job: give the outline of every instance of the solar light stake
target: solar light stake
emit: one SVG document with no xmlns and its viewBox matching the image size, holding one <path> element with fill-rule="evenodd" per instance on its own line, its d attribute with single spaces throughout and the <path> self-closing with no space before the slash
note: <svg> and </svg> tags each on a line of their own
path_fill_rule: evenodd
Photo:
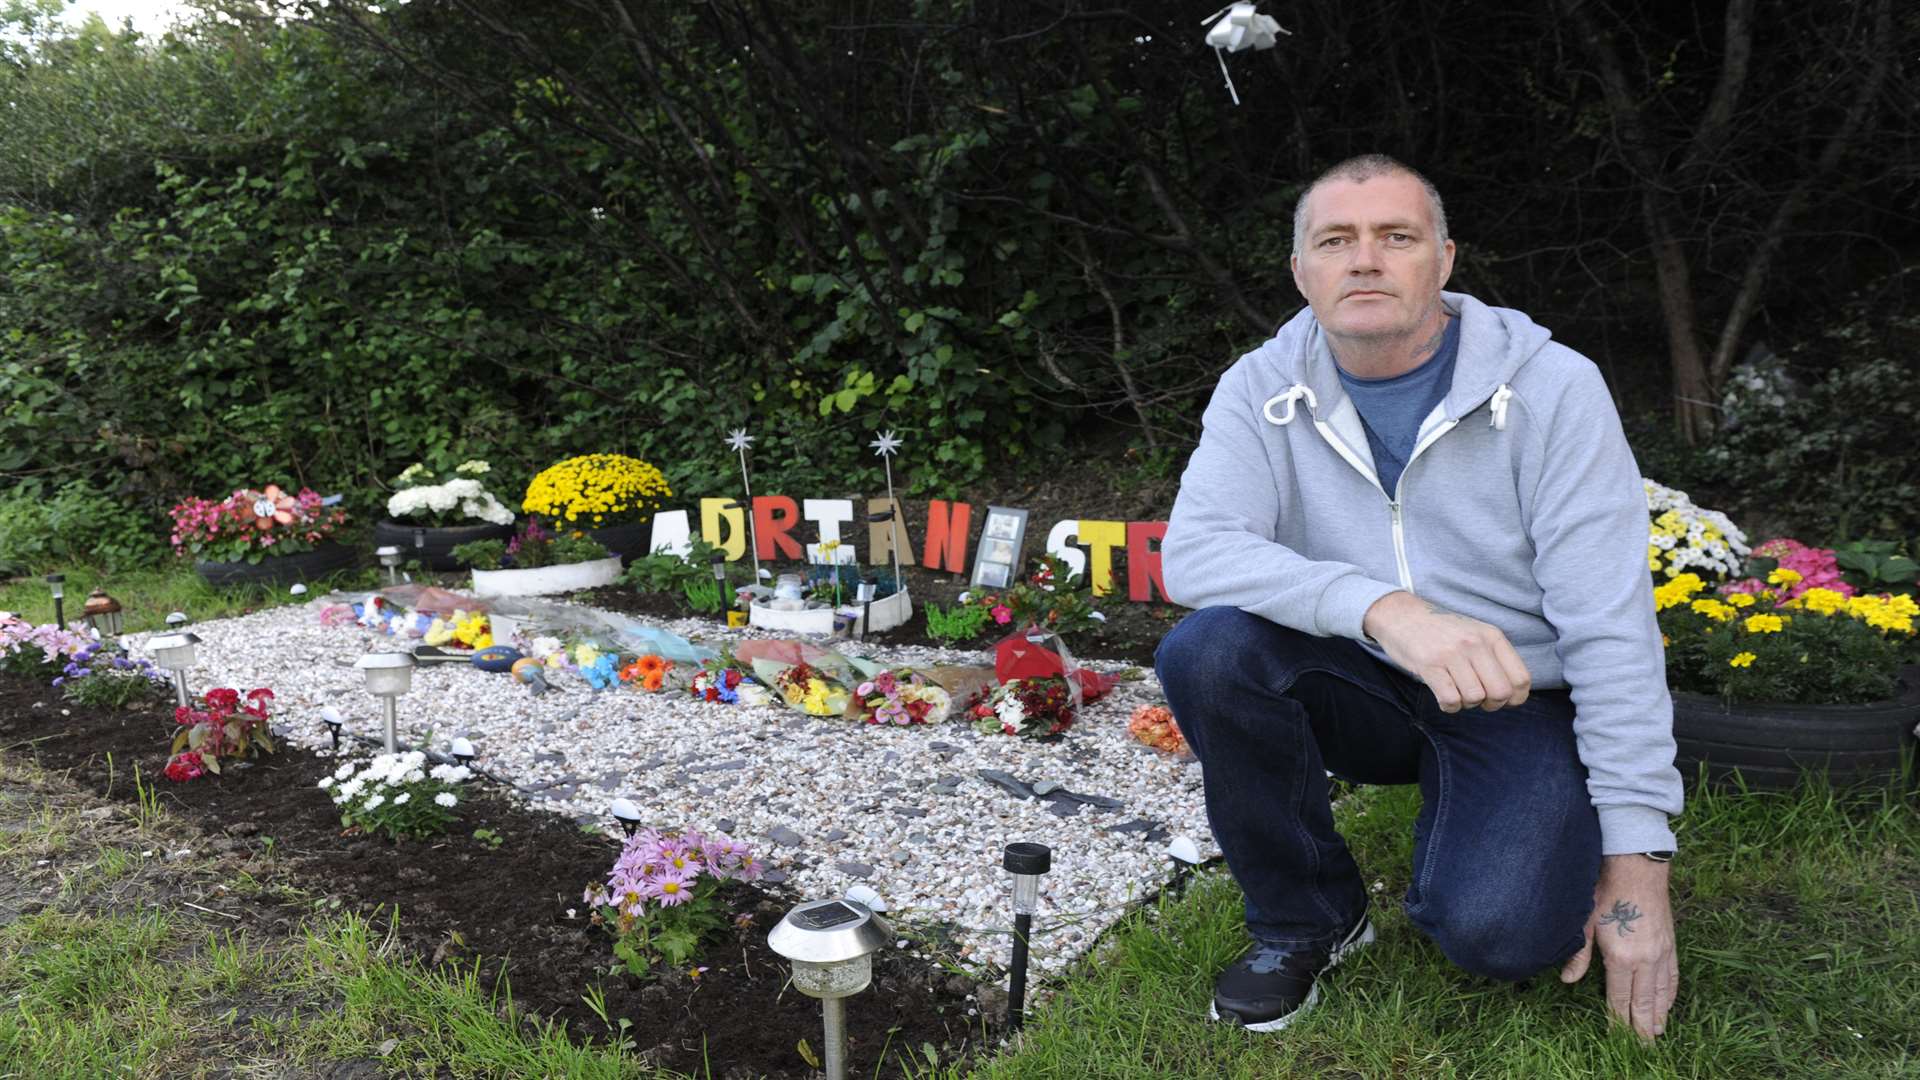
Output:
<svg viewBox="0 0 1920 1080">
<path fill-rule="evenodd" d="M 862 904 L 845 899 L 805 902 L 791 910 L 769 935 L 769 947 L 792 962 L 792 985 L 803 993 L 821 1000 L 824 1026 L 823 1062 L 826 1080 L 846 1080 L 844 999 L 865 989 L 871 981 L 871 956 L 894 935 L 887 922 Z"/>
<path fill-rule="evenodd" d="M 384 743 L 386 752 L 390 754 L 398 752 L 397 731 L 397 697 L 410 691 L 415 660 L 409 653 L 369 653 L 359 659 L 355 666 L 363 671 L 369 692 L 381 697 L 384 726 Z"/>
<path fill-rule="evenodd" d="M 413 546 L 417 554 L 424 555 L 426 547 L 426 531 L 424 527 L 415 527 L 412 531 L 412 536 Z"/>
<path fill-rule="evenodd" d="M 631 801 L 625 798 L 617 798 L 610 804 L 609 813 L 618 822 L 627 838 L 632 838 L 641 824 L 642 816 L 637 806 Z"/>
<path fill-rule="evenodd" d="M 63 604 L 64 590 L 64 575 L 59 573 L 47 574 L 45 580 L 50 589 L 54 607 L 54 626 L 64 628 L 64 608 Z"/>
<path fill-rule="evenodd" d="M 340 713 L 333 706 L 325 706 L 319 711 L 322 721 L 329 729 L 333 751 L 337 754 L 340 746 L 340 737 L 344 719 Z"/>
<path fill-rule="evenodd" d="M 712 574 L 717 583 L 724 585 L 726 580 L 725 553 L 716 550 L 709 559 Z"/>
<path fill-rule="evenodd" d="M 169 631 L 177 631 L 191 620 L 183 611 L 175 611 L 170 613 L 165 617 L 164 622 Z"/>
<path fill-rule="evenodd" d="M 196 659 L 196 647 L 200 639 L 192 633 L 180 632 L 152 637 L 147 646 L 154 653 L 157 663 L 172 674 L 176 697 L 176 704 L 183 709 L 191 706 L 191 699 L 187 687 L 185 675 L 186 670 L 192 667 Z"/>
<path fill-rule="evenodd" d="M 472 743 L 466 737 L 458 737 L 452 740 L 450 749 L 451 755 L 460 766 L 469 766 L 477 755 Z"/>
<path fill-rule="evenodd" d="M 857 589 L 856 599 L 863 607 L 861 626 L 861 639 L 865 639 L 870 630 L 871 610 L 877 589 L 877 578 L 870 576 L 860 582 Z"/>
<path fill-rule="evenodd" d="M 397 546 L 387 545 L 375 549 L 375 555 L 381 566 L 385 568 L 389 585 L 398 585 L 398 567 L 401 562 L 401 550 Z"/>
<path fill-rule="evenodd" d="M 1011 958 L 1007 1024 L 1010 1031 L 1018 1033 L 1024 1025 L 1024 1004 L 1032 917 L 1037 909 L 1040 877 L 1050 870 L 1051 852 L 1047 846 L 1036 843 L 1018 842 L 1006 845 L 1003 855 L 1003 867 L 1013 875 L 1014 934 Z"/>
</svg>

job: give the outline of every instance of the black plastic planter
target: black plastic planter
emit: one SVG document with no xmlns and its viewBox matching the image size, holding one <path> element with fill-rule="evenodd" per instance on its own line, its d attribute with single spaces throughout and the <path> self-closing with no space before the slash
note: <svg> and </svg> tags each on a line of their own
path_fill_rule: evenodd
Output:
<svg viewBox="0 0 1920 1080">
<path fill-rule="evenodd" d="M 418 560 L 431 570 L 450 571 L 465 568 L 451 556 L 452 549 L 466 543 L 487 540 L 510 541 L 514 534 L 514 526 L 485 523 L 471 525 L 440 527 L 419 527 L 402 521 L 382 520 L 373 527 L 372 547 L 392 546 L 400 548 L 403 561 Z M 424 550 L 414 547 L 414 532 L 417 527 L 423 532 Z"/>
<path fill-rule="evenodd" d="M 356 562 L 354 549 L 332 542 L 326 542 L 309 551 L 265 558 L 260 563 L 197 561 L 194 569 L 212 586 L 221 587 L 256 584 L 265 585 L 285 585 L 316 580 L 336 572 L 352 568 Z"/>
<path fill-rule="evenodd" d="M 1717 698 L 1682 692 L 1674 692 L 1674 731 L 1678 748 L 1677 764 L 1684 777 L 1696 776 L 1703 761 L 1710 782 L 1726 784 L 1737 770 L 1749 787 L 1776 790 L 1792 789 L 1809 772 L 1825 774 L 1836 787 L 1894 782 L 1915 753 L 1914 727 L 1920 720 L 1920 668 L 1909 668 L 1902 672 L 1900 694 L 1893 700 L 1852 705 L 1806 705 L 1728 704 Z"/>
</svg>

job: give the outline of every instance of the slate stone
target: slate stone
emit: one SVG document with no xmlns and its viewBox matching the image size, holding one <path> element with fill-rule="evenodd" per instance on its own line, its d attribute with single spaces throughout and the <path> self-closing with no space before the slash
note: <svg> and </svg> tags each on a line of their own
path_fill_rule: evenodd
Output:
<svg viewBox="0 0 1920 1080">
<path fill-rule="evenodd" d="M 943 796 L 950 796 L 956 794 L 958 790 L 957 785 L 941 784 L 936 784 L 927 789 L 932 794 Z"/>
<path fill-rule="evenodd" d="M 1080 810 L 1083 804 L 1070 800 L 1052 800 L 1048 808 L 1048 812 L 1056 816 L 1065 818 L 1075 816 Z"/>
<path fill-rule="evenodd" d="M 760 880 L 767 882 L 776 884 L 783 883 L 788 880 L 789 875 L 786 871 L 778 869 L 769 869 L 763 873 Z"/>
<path fill-rule="evenodd" d="M 607 772 L 596 782 L 596 786 L 602 791 L 611 793 L 619 789 L 624 780 L 624 774 L 617 772 Z"/>
<path fill-rule="evenodd" d="M 677 763 L 681 765 L 689 765 L 699 761 L 705 756 L 698 752 L 692 752 L 682 756 L 678 759 Z"/>
<path fill-rule="evenodd" d="M 956 745 L 940 741 L 936 741 L 928 744 L 928 749 L 933 752 L 938 753 L 956 753 L 961 749 Z"/>
<path fill-rule="evenodd" d="M 725 833 L 732 833 L 736 827 L 734 820 L 729 818 L 716 819 L 715 825 L 718 830 Z"/>
<path fill-rule="evenodd" d="M 883 764 L 895 764 L 902 760 L 902 756 L 896 751 L 888 750 L 883 756 Z"/>
<path fill-rule="evenodd" d="M 1034 792 L 1025 784 L 1010 774 L 1001 770 L 983 769 L 976 774 L 981 778 L 1020 798 L 1027 799 L 1035 797 Z"/>
<path fill-rule="evenodd" d="M 719 771 L 729 771 L 743 769 L 749 764 L 745 759 L 736 759 L 713 764 L 688 767 L 685 771 L 689 773 L 701 773 Z"/>
<path fill-rule="evenodd" d="M 837 829 L 833 829 L 824 835 L 822 839 L 828 842 L 838 841 L 846 838 L 849 834 L 843 830 Z"/>
<path fill-rule="evenodd" d="M 633 767 L 636 771 L 643 772 L 649 771 L 666 763 L 667 759 L 664 755 L 656 755 Z"/>
<path fill-rule="evenodd" d="M 553 734 L 557 729 L 557 725 L 553 723 L 542 723 L 536 726 L 536 732 L 540 734 Z"/>
<path fill-rule="evenodd" d="M 898 816 L 911 819 L 923 818 L 928 816 L 929 811 L 923 808 L 906 806 L 896 806 L 891 809 Z"/>
<path fill-rule="evenodd" d="M 542 763 L 561 764 L 565 763 L 566 759 L 564 752 L 555 751 L 551 752 L 536 754 L 533 760 L 536 763 Z"/>
<path fill-rule="evenodd" d="M 1035 781 L 1031 786 L 1035 795 L 1045 796 L 1061 789 L 1065 786 L 1058 781 L 1048 780 Z"/>
<path fill-rule="evenodd" d="M 929 835 L 923 832 L 909 833 L 908 842 L 925 844 L 929 841 Z"/>
<path fill-rule="evenodd" d="M 1107 831 L 1114 833 L 1142 833 L 1149 832 L 1155 827 L 1156 823 L 1149 819 L 1139 818 L 1120 824 L 1107 827 Z"/>
<path fill-rule="evenodd" d="M 862 878 L 871 877 L 875 869 L 870 865 L 857 862 L 848 862 L 842 861 L 835 864 L 841 872 L 853 877 Z"/>
<path fill-rule="evenodd" d="M 786 826 L 776 826 L 767 833 L 767 837 L 775 843 L 784 846 L 798 846 L 802 841 L 802 837 Z"/>
</svg>

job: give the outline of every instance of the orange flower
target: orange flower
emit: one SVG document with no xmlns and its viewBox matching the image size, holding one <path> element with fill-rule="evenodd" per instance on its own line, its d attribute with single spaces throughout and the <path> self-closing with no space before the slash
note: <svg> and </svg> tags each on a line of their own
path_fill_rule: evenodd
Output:
<svg viewBox="0 0 1920 1080">
<path fill-rule="evenodd" d="M 638 660 L 634 660 L 620 669 L 617 675 L 621 681 L 630 683 L 640 680 L 644 673 Z"/>
<path fill-rule="evenodd" d="M 663 667 L 644 674 L 642 685 L 643 689 L 652 692 L 656 692 L 662 689 L 664 685 L 665 669 Z"/>
<path fill-rule="evenodd" d="M 658 655 L 648 654 L 639 657 L 633 664 L 643 676 L 663 675 L 671 665 Z"/>
<path fill-rule="evenodd" d="M 1161 706 L 1142 705 L 1135 710 L 1129 721 L 1128 730 L 1135 739 L 1151 747 L 1172 753 L 1181 753 L 1189 749 L 1169 709 Z"/>
</svg>

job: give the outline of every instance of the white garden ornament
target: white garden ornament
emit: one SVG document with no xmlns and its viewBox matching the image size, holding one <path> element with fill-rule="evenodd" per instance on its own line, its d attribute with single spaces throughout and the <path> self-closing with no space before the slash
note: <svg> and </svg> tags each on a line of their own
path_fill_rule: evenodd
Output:
<svg viewBox="0 0 1920 1080">
<path fill-rule="evenodd" d="M 1235 105 L 1240 105 L 1240 100 L 1224 60 L 1226 52 L 1270 49 L 1277 43 L 1277 34 L 1292 35 L 1272 17 L 1257 12 L 1255 2 L 1237 2 L 1223 8 L 1201 22 L 1203 26 L 1212 24 L 1206 36 L 1206 44 L 1214 48 L 1228 89 Z"/>
</svg>

